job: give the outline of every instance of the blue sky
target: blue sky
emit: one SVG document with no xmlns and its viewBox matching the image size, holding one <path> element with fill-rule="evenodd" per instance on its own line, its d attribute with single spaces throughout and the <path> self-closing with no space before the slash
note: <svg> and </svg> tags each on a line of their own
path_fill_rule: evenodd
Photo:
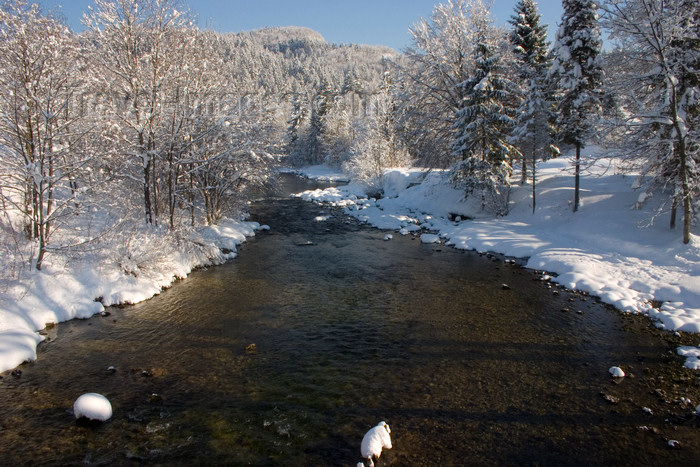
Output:
<svg viewBox="0 0 700 467">
<path fill-rule="evenodd" d="M 389 46 L 397 50 L 402 50 L 411 43 L 408 28 L 422 17 L 429 18 L 433 8 L 440 0 L 191 0 L 186 3 L 199 18 L 199 25 L 223 32 L 236 32 L 252 30 L 268 26 L 302 26 L 311 28 L 322 34 L 329 43 L 356 43 Z M 37 0 L 48 11 L 55 11 L 56 5 L 62 5 L 61 10 L 71 28 L 80 32 L 82 14 L 93 1 L 89 0 Z M 540 0 L 538 4 L 544 22 L 550 25 L 550 40 L 553 40 L 554 32 L 561 17 L 562 9 L 560 0 Z M 497 24 L 504 25 L 511 15 L 517 0 L 494 0 L 492 10 Z"/>
</svg>

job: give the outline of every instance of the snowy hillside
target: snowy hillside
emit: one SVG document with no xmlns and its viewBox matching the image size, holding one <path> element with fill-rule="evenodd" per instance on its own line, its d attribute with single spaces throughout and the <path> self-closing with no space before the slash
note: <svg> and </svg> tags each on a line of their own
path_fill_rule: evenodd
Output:
<svg viewBox="0 0 700 467">
<path fill-rule="evenodd" d="M 325 38 L 318 32 L 310 28 L 294 26 L 289 26 L 285 27 L 269 27 L 251 31 L 249 34 L 254 38 L 266 45 L 271 45 L 286 42 L 293 41 L 326 42 Z"/>
<path fill-rule="evenodd" d="M 380 228 L 400 231 L 404 234 L 423 232 L 423 242 L 442 241 L 457 248 L 496 252 L 511 256 L 529 258 L 526 267 L 549 272 L 553 280 L 569 288 L 588 292 L 626 312 L 643 313 L 655 320 L 658 326 L 677 331 L 700 332 L 700 239 L 696 231 L 689 245 L 682 244 L 680 232 L 668 229 L 668 215 L 659 217 L 650 225 L 654 210 L 651 201 L 640 209 L 633 209 L 640 194 L 630 188 L 635 178 L 617 174 L 610 162 L 598 162 L 590 168 L 582 179 L 582 200 L 579 212 L 572 213 L 573 177 L 570 173 L 571 161 L 563 157 L 538 165 L 537 210 L 532 214 L 531 185 L 514 186 L 511 193 L 509 215 L 495 219 L 482 211 L 479 200 L 464 201 L 461 191 L 450 188 L 446 172 L 392 169 L 384 173 L 383 182 L 385 197 L 377 201 L 361 197 L 362 189 L 357 184 L 300 194 L 304 199 L 344 206 L 347 213 Z"/>
</svg>

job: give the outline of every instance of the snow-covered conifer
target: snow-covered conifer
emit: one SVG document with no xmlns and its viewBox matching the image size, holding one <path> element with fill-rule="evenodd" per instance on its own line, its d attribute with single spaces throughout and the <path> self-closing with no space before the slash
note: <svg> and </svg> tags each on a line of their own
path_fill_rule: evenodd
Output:
<svg viewBox="0 0 700 467">
<path fill-rule="evenodd" d="M 515 110 L 513 106 L 517 93 L 516 85 L 507 77 L 507 70 L 502 55 L 508 53 L 503 32 L 492 25 L 487 10 L 479 10 L 478 15 L 473 18 L 476 28 L 475 45 L 472 52 L 473 68 L 468 77 L 460 84 L 464 98 L 461 107 L 457 112 L 454 125 L 455 137 L 452 148 L 456 157 L 460 162 L 454 176 L 479 177 L 482 183 L 488 181 L 504 185 L 491 188 L 494 193 L 499 192 L 507 198 L 512 161 L 521 154 L 508 140 L 514 123 Z M 507 203 L 500 202 L 496 213 L 505 214 Z M 470 161 L 468 170 L 463 170 L 464 161 Z M 493 177 L 489 175 L 507 173 L 506 177 Z M 487 174 L 477 174 L 477 170 L 485 170 Z M 488 163 L 478 165 L 475 160 Z"/>
<path fill-rule="evenodd" d="M 545 158 L 550 151 L 552 129 L 550 123 L 554 116 L 552 109 L 553 100 L 547 78 L 547 73 L 551 63 L 547 38 L 547 26 L 540 23 L 541 16 L 534 0 L 522 0 L 515 6 L 515 14 L 509 21 L 512 27 L 510 37 L 514 50 L 515 62 L 513 66 L 521 84 L 521 99 L 518 115 L 512 138 L 522 154 L 521 183 L 527 181 L 527 165 L 530 161 L 532 173 L 532 208 L 534 213 L 536 202 L 536 163 L 538 158 Z"/>
<path fill-rule="evenodd" d="M 472 156 L 487 161 L 496 166 L 504 163 L 510 166 L 512 159 L 520 153 L 508 140 L 514 121 L 513 117 L 515 113 L 512 106 L 515 96 L 515 85 L 508 79 L 501 55 L 506 49 L 500 46 L 501 32 L 486 23 L 473 52 L 474 68 L 469 75 L 460 85 L 464 98 L 461 108 L 457 111 L 454 125 L 455 135 L 453 150 L 458 159 L 464 160 Z"/>
<path fill-rule="evenodd" d="M 559 138 L 562 143 L 575 146 L 576 151 L 575 172 L 575 189 L 573 210 L 577 212 L 579 204 L 580 151 L 592 137 L 593 126 L 601 111 L 601 90 L 603 73 L 599 57 L 602 45 L 596 3 L 592 0 L 563 0 L 564 11 L 553 49 L 554 58 L 550 72 L 558 84 L 560 93 L 557 111 L 557 123 Z"/>
<path fill-rule="evenodd" d="M 478 23 L 488 16 L 488 7 L 480 0 L 450 0 L 435 6 L 429 20 L 422 19 L 410 29 L 414 43 L 407 51 L 408 66 L 404 68 L 406 79 L 410 86 L 405 95 L 404 101 L 407 109 L 408 127 L 414 129 L 411 137 L 414 151 L 421 160 L 435 166 L 451 166 L 458 160 L 453 149 L 455 135 L 454 128 L 458 113 L 465 103 L 465 87 L 460 85 L 470 76 L 473 69 L 474 50 L 477 44 Z"/>
</svg>

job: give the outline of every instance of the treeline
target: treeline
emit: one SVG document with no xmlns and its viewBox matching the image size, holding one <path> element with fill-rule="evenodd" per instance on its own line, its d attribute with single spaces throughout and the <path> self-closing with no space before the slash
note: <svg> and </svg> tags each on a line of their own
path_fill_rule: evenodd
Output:
<svg viewBox="0 0 700 467">
<path fill-rule="evenodd" d="M 5 1 L 0 12 L 0 189 L 3 247 L 9 254 L 29 243 L 33 249 L 23 258 L 40 270 L 47 251 L 66 249 L 65 238 L 78 242 L 74 235 L 60 235 L 91 225 L 94 237 L 102 229 L 124 228 L 125 223 L 146 224 L 156 231 L 173 231 L 203 224 L 214 224 L 225 215 L 243 214 L 249 191 L 272 183 L 271 172 L 290 143 L 287 135 L 303 128 L 302 117 L 291 131 L 287 122 L 295 106 L 316 104 L 310 118 L 316 133 L 298 138 L 317 154 L 332 146 L 327 130 L 318 131 L 323 106 L 336 108 L 339 102 L 329 94 L 347 83 L 355 115 L 367 115 L 371 96 L 382 92 L 386 55 L 397 56 L 390 49 L 328 45 L 318 34 L 296 28 L 226 35 L 196 28 L 191 15 L 175 0 L 97 0 L 84 17 L 85 31 L 76 35 L 58 19 L 41 12 L 39 7 L 22 0 Z M 322 105 L 320 95 L 332 99 Z"/>
<path fill-rule="evenodd" d="M 378 180 L 384 168 L 414 164 L 451 169 L 453 183 L 470 196 L 479 196 L 495 214 L 505 214 L 515 166 L 521 182 L 531 181 L 535 211 L 537 162 L 557 155 L 562 147 L 576 148 L 576 210 L 581 149 L 592 143 L 610 143 L 641 171 L 645 192 L 664 197 L 674 225 L 678 209 L 683 213 L 683 241 L 690 241 L 690 228 L 699 199 L 699 136 L 700 5 L 694 0 L 611 0 L 600 6 L 589 0 L 563 0 L 564 12 L 554 45 L 549 43 L 535 1 L 520 0 L 506 28 L 497 27 L 482 0 L 450 0 L 435 7 L 431 18 L 418 21 L 411 29 L 413 44 L 403 55 L 382 47 L 327 44 L 319 34 L 302 28 L 272 28 L 230 35 L 198 29 L 186 8 L 177 0 L 97 0 L 84 17 L 85 31 L 79 34 L 24 0 L 10 0 L 0 8 L 0 190 L 3 244 L 8 251 L 27 242 L 36 248 L 27 262 L 40 269 L 47 251 L 65 246 L 51 239 L 90 218 L 108 228 L 110 218 L 174 232 L 244 212 L 249 190 L 270 184 L 274 167 L 279 163 L 336 165 L 369 183 Z M 616 48 L 601 51 L 601 29 L 610 30 Z"/>
<path fill-rule="evenodd" d="M 495 26 L 486 2 L 479 0 L 451 0 L 435 6 L 431 18 L 418 21 L 410 30 L 414 43 L 404 54 L 393 59 L 378 87 L 371 88 L 369 101 L 362 93 L 368 82 L 346 75 L 342 88 L 322 81 L 315 89 L 306 88 L 302 100 L 295 97 L 289 122 L 287 153 L 306 163 L 334 163 L 364 179 L 376 178 L 383 168 L 411 163 L 451 169 L 452 182 L 468 195 L 481 197 L 484 207 L 501 216 L 507 212 L 511 179 L 532 184 L 532 210 L 536 209 L 536 163 L 569 150 L 575 151 L 573 211 L 578 211 L 582 148 L 593 143 L 606 148 L 606 153 L 622 158 L 627 166 L 639 174 L 640 199 L 660 198 L 658 213 L 670 213 L 670 228 L 675 228 L 678 210 L 682 217 L 683 242 L 687 243 L 700 199 L 700 152 L 699 134 L 700 105 L 700 2 L 687 0 L 611 0 L 600 5 L 592 0 L 563 0 L 563 15 L 554 45 L 547 42 L 547 31 L 534 0 L 519 0 L 506 28 Z M 602 51 L 602 28 L 610 33 L 610 51 Z M 371 105 L 359 111 L 354 101 L 360 95 Z M 514 178 L 515 166 L 521 172 Z"/>
<path fill-rule="evenodd" d="M 546 31 L 534 0 L 519 0 L 507 28 L 495 27 L 485 3 L 480 0 L 453 0 L 435 7 L 431 18 L 419 21 L 411 30 L 414 40 L 402 72 L 403 85 L 400 99 L 402 138 L 415 158 L 428 164 L 452 168 L 454 182 L 464 187 L 468 195 L 479 194 L 496 214 L 505 214 L 513 166 L 519 165 L 521 182 L 531 179 L 533 212 L 536 204 L 536 161 L 557 155 L 562 148 L 575 149 L 575 185 L 574 212 L 579 206 L 579 181 L 581 149 L 592 142 L 608 147 L 608 153 L 620 156 L 642 173 L 639 183 L 645 193 L 640 199 L 654 195 L 667 200 L 659 210 L 671 213 L 671 227 L 675 226 L 677 210 L 683 213 L 683 242 L 690 242 L 690 229 L 700 196 L 699 132 L 700 106 L 700 2 L 685 0 L 611 0 L 600 4 L 591 0 L 563 0 L 563 14 L 554 45 L 547 43 Z M 601 27 L 611 34 L 611 50 L 602 52 Z"/>
</svg>

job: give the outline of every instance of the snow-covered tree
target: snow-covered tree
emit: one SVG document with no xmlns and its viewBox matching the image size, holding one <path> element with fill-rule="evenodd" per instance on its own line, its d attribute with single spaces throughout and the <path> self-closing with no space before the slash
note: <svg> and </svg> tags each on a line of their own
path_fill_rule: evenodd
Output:
<svg viewBox="0 0 700 467">
<path fill-rule="evenodd" d="M 177 0 L 152 0 L 144 2 L 136 0 L 95 0 L 95 5 L 84 17 L 84 22 L 88 29 L 88 38 L 94 45 L 91 60 L 97 72 L 96 77 L 103 91 L 115 96 L 125 104 L 124 109 L 112 107 L 107 109 L 111 122 L 121 128 L 121 148 L 134 172 L 130 177 L 140 177 L 143 194 L 145 221 L 150 224 L 157 224 L 159 215 L 158 192 L 158 165 L 160 161 L 159 134 L 167 123 L 163 113 L 168 83 L 178 71 L 174 65 L 179 61 L 173 56 L 179 53 L 174 38 L 181 29 L 189 26 L 190 20 Z"/>
<path fill-rule="evenodd" d="M 331 84 L 324 80 L 319 86 L 316 93 L 313 98 L 308 132 L 306 136 L 306 145 L 305 154 L 307 158 L 307 162 L 317 164 L 322 162 L 325 150 L 323 143 L 323 137 L 326 130 L 326 119 L 327 115 L 332 108 L 335 94 Z"/>
<path fill-rule="evenodd" d="M 414 132 L 410 137 L 419 159 L 436 166 L 450 166 L 456 162 L 452 148 L 455 136 L 454 127 L 457 115 L 464 105 L 466 88 L 462 85 L 470 76 L 474 68 L 473 53 L 477 43 L 478 22 L 488 19 L 488 9 L 481 0 L 449 0 L 445 3 L 436 5 L 429 20 L 423 19 L 410 28 L 414 43 L 407 51 L 408 66 L 404 67 L 406 82 L 410 84 L 406 91 L 404 99 L 408 113 L 408 125 Z"/>
<path fill-rule="evenodd" d="M 624 61 L 629 72 L 618 78 L 617 91 L 624 96 L 625 123 L 627 147 L 643 164 L 643 175 L 651 176 L 646 188 L 648 195 L 657 190 L 670 191 L 671 227 L 675 224 L 676 210 L 681 205 L 683 212 L 683 243 L 689 243 L 694 204 L 700 195 L 700 3 L 689 0 L 610 0 L 604 6 L 606 26 L 610 28 L 622 51 L 615 56 Z"/>
<path fill-rule="evenodd" d="M 485 23 L 472 54 L 474 69 L 460 85 L 464 98 L 461 108 L 457 111 L 454 125 L 455 137 L 453 148 L 456 157 L 461 160 L 473 157 L 486 161 L 497 167 L 503 164 L 510 166 L 513 158 L 519 155 L 519 151 L 507 141 L 514 122 L 513 117 L 515 113 L 512 105 L 516 97 L 516 86 L 507 76 L 508 71 L 503 62 L 501 54 L 508 51 L 501 42 L 503 36 L 500 30 Z"/>
<path fill-rule="evenodd" d="M 522 154 L 521 183 L 525 183 L 527 179 L 527 167 L 529 158 L 532 172 L 532 208 L 534 213 L 536 202 L 536 163 L 538 158 L 544 158 L 550 152 L 552 131 L 550 123 L 554 117 L 552 109 L 553 101 L 547 76 L 551 61 L 547 36 L 547 26 L 542 24 L 537 5 L 533 0 L 520 0 L 515 8 L 515 14 L 509 21 L 512 27 L 510 37 L 514 50 L 515 62 L 513 67 L 519 78 L 522 89 L 522 96 L 515 128 L 513 132 L 513 139 Z"/>
<path fill-rule="evenodd" d="M 299 93 L 295 93 L 291 103 L 291 112 L 287 121 L 287 139 L 286 143 L 287 149 L 287 154 L 291 155 L 296 153 L 298 149 L 298 145 L 301 129 L 307 114 L 307 110 Z"/>
<path fill-rule="evenodd" d="M 390 71 L 385 72 L 377 94 L 373 96 L 372 110 L 366 118 L 354 122 L 354 135 L 351 149 L 352 155 L 343 165 L 345 171 L 351 173 L 354 177 L 371 185 L 379 181 L 385 168 L 410 166 L 412 161 L 398 130 L 398 119 L 400 111 L 396 101 L 396 84 Z"/>
<path fill-rule="evenodd" d="M 52 235 L 59 225 L 59 221 L 77 210 L 82 189 L 78 187 L 78 179 L 90 158 L 81 150 L 80 141 L 85 135 L 73 105 L 81 80 L 81 56 L 77 41 L 64 25 L 53 19 L 42 15 L 37 5 L 29 5 L 22 0 L 4 3 L 0 11 L 0 195 L 4 208 L 21 213 L 23 226 L 28 238 L 38 245 L 34 266 L 40 270 Z"/>
<path fill-rule="evenodd" d="M 560 92 L 557 110 L 557 124 L 560 142 L 575 146 L 575 188 L 573 208 L 574 212 L 578 210 L 579 202 L 580 152 L 592 135 L 593 126 L 601 111 L 601 90 L 603 73 L 599 57 L 602 45 L 596 3 L 592 0 L 563 0 L 564 11 L 553 49 L 554 58 L 550 72 L 557 82 Z"/>
</svg>

